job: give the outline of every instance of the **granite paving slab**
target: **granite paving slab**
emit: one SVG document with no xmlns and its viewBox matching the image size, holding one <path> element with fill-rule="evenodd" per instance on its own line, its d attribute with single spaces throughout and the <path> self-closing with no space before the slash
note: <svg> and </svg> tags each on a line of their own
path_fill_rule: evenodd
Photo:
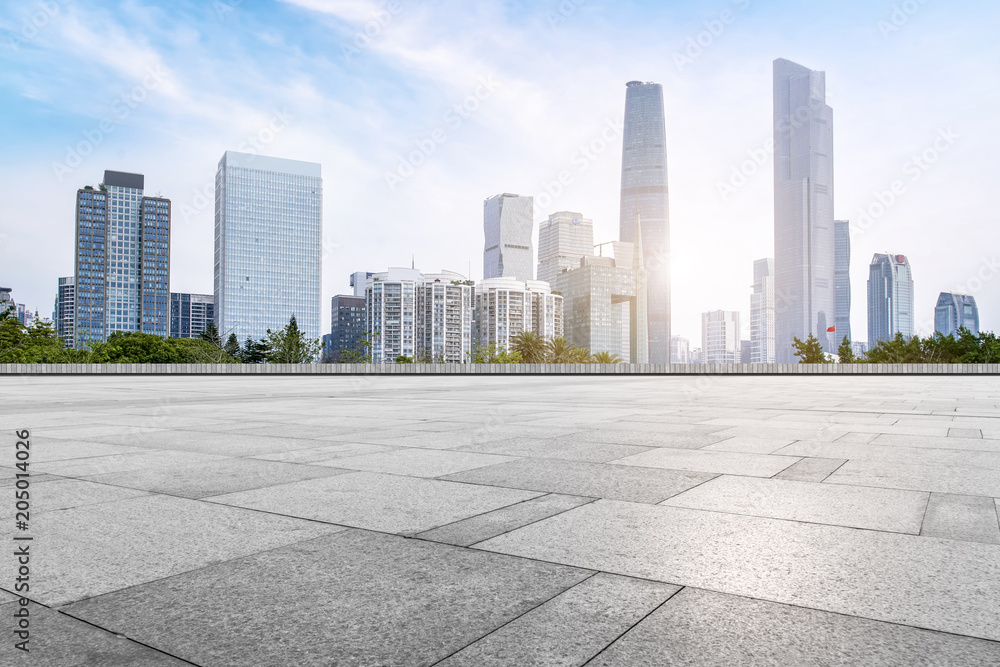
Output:
<svg viewBox="0 0 1000 667">
<path fill-rule="evenodd" d="M 995 544 L 1000 544 L 1000 526 L 997 521 L 997 509 L 993 498 L 988 497 L 933 493 L 930 498 L 920 534 L 938 538 Z"/>
<path fill-rule="evenodd" d="M 47 605 L 59 605 L 188 571 L 209 564 L 342 530 L 338 527 L 190 500 L 163 496 L 145 496 L 43 514 L 33 525 L 33 535 L 41 547 L 32 561 L 35 572 L 45 573 L 31 582 L 31 599 Z M 3 581 L 14 581 L 14 558 L 0 559 L 0 573 Z"/>
<path fill-rule="evenodd" d="M 661 505 L 731 513 L 900 533 L 919 534 L 929 493 L 876 488 L 840 486 L 810 482 L 723 475 L 665 501 Z"/>
<path fill-rule="evenodd" d="M 697 449 L 723 440 L 726 437 L 718 434 L 694 433 L 659 433 L 655 431 L 629 431 L 615 428 L 606 430 L 592 430 L 558 438 L 575 442 L 594 442 L 645 447 L 668 447 L 688 449 Z"/>
<path fill-rule="evenodd" d="M 42 437 L 55 439 L 86 440 L 90 437 L 121 434 L 123 435 L 157 431 L 163 429 L 131 425 L 97 424 L 85 424 L 69 427 L 57 428 L 53 427 L 41 428 L 32 433 L 33 438 Z"/>
<path fill-rule="evenodd" d="M 46 463 L 65 460 L 87 458 L 120 454 L 142 453 L 149 452 L 149 449 L 78 440 L 52 438 L 32 435 L 29 442 L 30 462 L 34 464 Z M 4 462 L 9 461 L 11 466 L 15 463 L 15 452 L 16 440 L 8 440 L 0 448 L 0 456 Z"/>
<path fill-rule="evenodd" d="M 847 432 L 835 440 L 834 442 L 841 443 L 848 443 L 867 444 L 873 441 L 879 434 Z"/>
<path fill-rule="evenodd" d="M 499 456 L 466 452 L 403 448 L 388 452 L 376 453 L 317 462 L 315 466 L 331 466 L 345 469 L 401 475 L 432 478 L 468 470 L 476 469 L 516 460 L 509 456 Z"/>
<path fill-rule="evenodd" d="M 468 546 L 588 503 L 596 499 L 591 498 L 553 494 L 548 494 L 490 512 L 417 534 L 418 538 L 461 546 Z"/>
<path fill-rule="evenodd" d="M 296 450 L 255 456 L 250 458 L 254 459 L 306 464 L 368 454 L 392 451 L 396 448 L 380 445 L 345 443 L 339 443 L 310 449 Z"/>
<path fill-rule="evenodd" d="M 700 451 L 659 448 L 654 450 L 615 461 L 611 465 L 634 466 L 712 473 L 770 477 L 779 473 L 798 461 L 797 457 L 763 455 L 732 452 Z"/>
<path fill-rule="evenodd" d="M 1000 474 L 997 470 L 968 467 L 915 465 L 859 459 L 849 461 L 828 477 L 825 483 L 871 486 L 964 495 L 1000 497 Z"/>
<path fill-rule="evenodd" d="M 57 478 L 49 483 L 35 487 L 35 480 L 31 479 L 31 485 L 28 490 L 30 505 L 30 515 L 35 516 L 47 512 L 62 510 L 85 505 L 92 505 L 148 495 L 145 491 L 130 489 L 123 489 L 81 480 Z M 0 504 L 0 517 L 14 517 L 17 511 L 13 502 Z"/>
<path fill-rule="evenodd" d="M 835 471 L 848 461 L 844 459 L 834 459 L 806 457 L 774 476 L 775 479 L 782 479 L 807 482 L 823 482 Z"/>
<path fill-rule="evenodd" d="M 704 447 L 701 451 L 717 451 L 738 452 L 752 454 L 770 454 L 796 441 L 790 438 L 767 438 L 745 437 L 733 437 Z"/>
<path fill-rule="evenodd" d="M 35 471 L 64 476 L 80 477 L 145 469 L 156 469 L 180 464 L 203 465 L 211 462 L 224 460 L 230 457 L 212 454 L 202 454 L 179 451 L 161 450 L 146 450 L 138 453 L 120 454 L 33 464 Z"/>
<path fill-rule="evenodd" d="M 949 437 L 954 437 L 970 439 L 982 439 L 983 435 L 981 429 L 961 428 L 950 428 L 948 434 Z"/>
<path fill-rule="evenodd" d="M 452 481 L 596 498 L 611 498 L 641 503 L 657 503 L 710 479 L 715 475 L 684 471 L 664 470 L 554 459 L 534 459 L 517 461 L 451 475 L 444 478 Z"/>
<path fill-rule="evenodd" d="M 481 543 L 476 548 L 557 563 L 677 584 L 987 639 L 1000 639 L 1000 546 L 685 509 L 600 500 Z"/>
<path fill-rule="evenodd" d="M 585 441 L 574 441 L 562 437 L 558 438 L 538 439 L 517 438 L 484 442 L 462 447 L 455 451 L 464 451 L 533 458 L 548 458 L 594 462 L 601 463 L 648 451 L 649 447 L 609 444 Z"/>
<path fill-rule="evenodd" d="M 327 478 L 297 482 L 280 486 L 212 497 L 212 502 L 384 532 L 404 534 L 415 534 L 527 500 L 542 494 L 526 491 L 487 487 L 443 481 L 364 472 L 358 472 Z"/>
<path fill-rule="evenodd" d="M 1000 452 L 1000 441 L 987 439 L 948 437 L 944 435 L 932 437 L 882 434 L 874 439 L 871 444 L 882 446 L 895 446 L 950 450 L 962 450 L 988 452 Z"/>
<path fill-rule="evenodd" d="M 198 664 L 219 667 L 366 665 L 432 665 L 588 578 L 593 573 L 569 567 L 530 561 L 422 541 L 354 530 L 234 560 L 69 606 L 64 611 Z"/>
<path fill-rule="evenodd" d="M 598 573 L 439 663 L 441 667 L 476 667 L 482 665 L 537 665 L 574 667 L 585 663 L 676 593 L 679 587 L 661 583 Z"/>
<path fill-rule="evenodd" d="M 956 667 L 1000 665 L 1000 644 L 948 634 L 691 588 L 685 588 L 640 623 L 590 663 L 587 667 L 693 665 L 709 667 L 731 667 L 737 665 L 765 665 L 807 667 L 853 667 L 861 665 L 880 665 L 886 667 Z"/>
<path fill-rule="evenodd" d="M 809 441 L 801 441 L 778 450 L 775 454 L 798 456 L 833 458 L 856 460 L 868 460 L 886 463 L 901 463 L 911 465 L 946 466 L 972 467 L 986 469 L 1000 470 L 1000 452 L 935 449 L 900 446 L 881 446 L 875 443 L 869 444 L 833 443 Z"/>
<path fill-rule="evenodd" d="M 151 468 L 91 476 L 85 479 L 104 484 L 143 490 L 195 499 L 272 486 L 308 479 L 335 476 L 347 472 L 326 467 L 249 459 L 225 459 L 220 461 L 193 465 L 189 464 Z"/>
<path fill-rule="evenodd" d="M 316 448 L 318 440 L 241 434 L 233 432 L 174 431 L 93 437 L 94 441 L 154 449 L 167 449 L 186 452 L 232 456 L 248 456 L 300 449 Z"/>
<path fill-rule="evenodd" d="M 784 438 L 796 440 L 827 440 L 831 441 L 844 436 L 844 430 L 829 430 L 825 428 L 805 429 L 801 423 L 795 428 L 778 428 L 767 426 L 736 426 L 721 430 L 716 433 L 722 439 L 733 437 L 742 437 L 762 439 L 775 439 Z"/>
<path fill-rule="evenodd" d="M 20 470 L 13 468 L 0 467 L 0 488 L 14 486 L 20 478 L 15 475 L 23 474 Z M 60 480 L 65 478 L 59 476 L 46 474 L 35 471 L 36 472 L 29 472 L 31 485 Z"/>
</svg>

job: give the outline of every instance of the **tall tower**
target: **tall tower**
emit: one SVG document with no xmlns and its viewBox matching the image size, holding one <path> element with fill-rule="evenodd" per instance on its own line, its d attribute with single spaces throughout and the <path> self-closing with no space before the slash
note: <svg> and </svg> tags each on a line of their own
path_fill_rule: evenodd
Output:
<svg viewBox="0 0 1000 667">
<path fill-rule="evenodd" d="M 661 84 L 632 81 L 626 84 L 620 214 L 620 240 L 636 243 L 636 223 L 641 215 L 644 237 L 643 261 L 647 278 L 648 304 L 648 355 L 650 363 L 665 364 L 670 362 L 671 318 L 670 252 L 667 165 L 663 93 Z"/>
<path fill-rule="evenodd" d="M 214 291 L 216 324 L 223 340 L 234 332 L 241 343 L 247 338 L 261 339 L 267 330 L 278 331 L 287 325 L 291 316 L 295 315 L 299 328 L 311 339 L 320 339 L 322 247 L 322 183 L 321 164 L 228 151 L 220 161 L 216 177 L 216 195 Z"/>
<path fill-rule="evenodd" d="M 751 297 L 751 340 L 750 363 L 775 363 L 775 306 L 774 283 L 774 259 L 766 258 L 754 261 L 754 278 L 753 291 Z"/>
<path fill-rule="evenodd" d="M 896 333 L 901 333 L 907 340 L 915 335 L 914 316 L 914 288 L 911 267 L 905 255 L 876 254 L 871 262 L 868 286 L 868 345 L 874 347 L 878 341 L 892 339 Z"/>
<path fill-rule="evenodd" d="M 636 279 L 636 302 L 634 327 L 635 333 L 630 339 L 631 354 L 634 363 L 641 364 L 651 363 L 649 331 L 649 274 L 645 267 L 643 233 L 643 225 L 641 216 L 637 214 L 635 230 L 634 260 L 633 267 Z M 670 351 L 668 338 L 667 355 L 667 361 L 653 363 L 670 363 Z"/>
<path fill-rule="evenodd" d="M 485 236 L 484 257 L 484 279 L 503 277 L 511 277 L 523 282 L 534 279 L 534 262 L 532 242 L 534 204 L 533 197 L 513 194 L 500 194 L 484 201 L 484 232 Z"/>
<path fill-rule="evenodd" d="M 967 329 L 974 335 L 978 336 L 980 332 L 979 325 L 979 312 L 974 296 L 945 292 L 941 292 L 935 310 L 935 331 L 945 336 L 956 334 L 961 327 Z"/>
<path fill-rule="evenodd" d="M 835 341 L 838 345 L 846 338 L 853 342 L 850 320 L 851 306 L 851 291 L 850 268 L 851 251 L 850 222 L 843 220 L 834 221 L 835 237 L 835 253 L 836 329 Z"/>
<path fill-rule="evenodd" d="M 777 363 L 795 363 L 793 338 L 805 339 L 811 334 L 816 336 L 828 352 L 835 352 L 834 336 L 827 333 L 836 322 L 833 149 L 833 110 L 826 104 L 825 73 L 811 70 L 784 59 L 774 61 L 774 81 L 773 98 L 775 159 L 774 164 L 776 339 Z"/>
<path fill-rule="evenodd" d="M 569 212 L 558 212 L 549 216 L 548 221 L 540 224 L 539 231 L 538 268 L 537 279 L 554 285 L 557 276 L 565 270 L 572 270 L 580 267 L 580 261 L 582 257 L 594 255 L 593 221 L 583 217 L 581 213 Z"/>
</svg>

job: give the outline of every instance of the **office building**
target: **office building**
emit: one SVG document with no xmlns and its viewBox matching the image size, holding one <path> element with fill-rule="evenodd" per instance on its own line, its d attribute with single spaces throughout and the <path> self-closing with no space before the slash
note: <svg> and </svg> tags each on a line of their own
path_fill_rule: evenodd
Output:
<svg viewBox="0 0 1000 667">
<path fill-rule="evenodd" d="M 483 281 L 475 287 L 475 314 L 477 343 L 482 349 L 494 343 L 498 349 L 511 349 L 515 337 L 522 332 L 533 332 L 540 338 L 548 340 L 564 336 L 564 300 L 562 296 L 553 293 L 549 283 L 541 281 L 522 281 L 512 278 L 491 278 Z"/>
<path fill-rule="evenodd" d="M 752 363 L 752 348 L 751 341 L 747 340 L 742 340 L 740 347 L 740 364 L 748 364 Z"/>
<path fill-rule="evenodd" d="M 144 175 L 105 170 L 103 182 L 97 190 L 88 186 L 77 191 L 76 210 L 75 289 L 76 295 L 74 341 L 76 347 L 84 349 L 95 343 L 104 342 L 113 331 L 140 332 L 167 337 L 169 332 L 169 304 L 171 204 L 169 199 L 144 196 Z"/>
<path fill-rule="evenodd" d="M 626 83 L 620 211 L 620 241 L 636 243 L 637 223 L 641 220 L 644 237 L 642 259 L 646 275 L 648 362 L 656 364 L 668 364 L 670 357 L 671 322 L 670 245 L 667 164 L 663 94 L 661 84 L 633 81 Z"/>
<path fill-rule="evenodd" d="M 424 274 L 415 269 L 391 268 L 387 272 L 375 273 L 367 280 L 365 309 L 366 331 L 371 332 L 372 363 L 396 363 L 397 357 L 404 356 L 414 360 L 438 363 L 468 363 L 472 350 L 473 287 L 465 277 L 456 273 Z"/>
<path fill-rule="evenodd" d="M 691 363 L 691 356 L 690 341 L 686 338 L 675 335 L 671 337 L 671 363 L 686 364 Z"/>
<path fill-rule="evenodd" d="M 863 358 L 869 350 L 869 344 L 865 341 L 851 341 L 851 346 L 855 357 L 859 358 Z"/>
<path fill-rule="evenodd" d="M 735 364 L 741 361 L 740 313 L 736 311 L 720 311 L 703 312 L 702 319 L 702 346 L 701 351 L 702 363 L 709 364 Z"/>
<path fill-rule="evenodd" d="M 556 277 L 564 271 L 579 268 L 581 258 L 594 255 L 593 221 L 583 217 L 581 213 L 569 212 L 559 212 L 550 215 L 547 221 L 542 223 L 539 228 L 538 261 L 538 280 L 554 284 Z"/>
<path fill-rule="evenodd" d="M 33 318 L 30 309 L 24 304 L 17 304 L 16 307 L 15 315 L 22 325 L 26 327 L 32 324 Z"/>
<path fill-rule="evenodd" d="M 978 336 L 980 332 L 979 325 L 979 312 L 975 298 L 972 296 L 947 292 L 941 292 L 935 310 L 935 331 L 946 336 L 956 334 L 961 327 L 968 330 L 974 335 Z"/>
<path fill-rule="evenodd" d="M 774 63 L 773 113 L 774 117 L 774 245 L 774 279 L 777 308 L 775 322 L 777 363 L 797 363 L 793 347 L 794 337 L 804 340 L 811 334 L 817 337 L 829 353 L 835 352 L 834 336 L 827 332 L 836 323 L 835 242 L 833 213 L 834 191 L 833 166 L 833 111 L 826 103 L 825 74 L 779 58 Z"/>
<path fill-rule="evenodd" d="M 216 175 L 215 280 L 214 292 L 217 325 L 220 332 L 235 332 L 239 340 L 265 338 L 267 330 L 278 331 L 286 327 L 293 314 L 307 339 L 320 340 L 322 243 L 322 187 L 321 164 L 228 151 L 220 161 Z"/>
<path fill-rule="evenodd" d="M 834 222 L 835 242 L 835 284 L 836 306 L 835 326 L 836 328 L 834 341 L 838 345 L 846 338 L 852 341 L 852 333 L 850 321 L 851 305 L 851 291 L 850 268 L 851 250 L 850 221 L 839 220 Z"/>
<path fill-rule="evenodd" d="M 53 321 L 56 332 L 63 341 L 64 347 L 71 349 L 75 347 L 74 332 L 76 299 L 75 290 L 75 276 L 58 278 L 58 289 L 53 312 Z"/>
<path fill-rule="evenodd" d="M 754 261 L 754 282 L 751 293 L 749 363 L 759 364 L 776 362 L 775 338 L 775 324 L 776 310 L 774 284 L 774 259 L 767 258 Z"/>
<path fill-rule="evenodd" d="M 524 282 L 534 279 L 534 264 L 532 240 L 534 197 L 511 194 L 501 194 L 487 199 L 484 203 L 484 230 L 485 238 L 484 261 L 484 279 L 508 277 Z"/>
<path fill-rule="evenodd" d="M 353 289 L 353 296 L 364 298 L 366 293 L 366 288 L 368 280 L 373 277 L 374 273 L 370 272 L 354 272 L 350 278 L 350 285 Z"/>
<path fill-rule="evenodd" d="M 324 337 L 324 352 L 334 363 L 339 362 L 345 353 L 363 356 L 367 354 L 367 349 L 361 342 L 366 330 L 365 296 L 339 295 L 331 298 L 331 333 L 328 338 Z"/>
<path fill-rule="evenodd" d="M 907 258 L 903 255 L 876 254 L 871 263 L 868 284 L 868 342 L 872 347 L 879 341 L 892 339 L 899 332 L 908 340 L 915 335 L 914 316 L 914 288 L 911 268 Z"/>
<path fill-rule="evenodd" d="M 170 338 L 198 338 L 206 328 L 209 322 L 215 320 L 214 295 L 182 293 L 170 293 Z M 223 344 L 232 332 L 224 331 L 218 331 Z"/>
<path fill-rule="evenodd" d="M 0 309 L 5 309 L 11 306 L 13 302 L 11 294 L 12 292 L 12 288 L 6 287 L 0 287 Z"/>
</svg>

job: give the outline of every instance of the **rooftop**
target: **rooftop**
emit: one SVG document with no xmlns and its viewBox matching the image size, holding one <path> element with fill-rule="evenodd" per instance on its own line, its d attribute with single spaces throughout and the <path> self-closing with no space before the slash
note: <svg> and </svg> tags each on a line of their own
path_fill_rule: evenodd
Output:
<svg viewBox="0 0 1000 667">
<path fill-rule="evenodd" d="M 0 377 L 6 433 L 0 440 L 6 538 L 31 536 L 31 664 L 49 665 L 583 665 L 1000 665 L 1000 381 L 992 376 L 566 377 L 481 376 L 21 377 Z M 15 430 L 30 429 L 30 529 L 14 530 Z M 13 629 L 15 558 L 0 558 L 0 611 L 6 633 Z M 0 663 L 13 665 L 13 640 L 6 634 Z"/>
</svg>

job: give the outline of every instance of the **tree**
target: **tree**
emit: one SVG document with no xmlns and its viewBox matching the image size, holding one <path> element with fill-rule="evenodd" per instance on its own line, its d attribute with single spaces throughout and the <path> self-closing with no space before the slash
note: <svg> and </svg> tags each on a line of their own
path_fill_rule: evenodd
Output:
<svg viewBox="0 0 1000 667">
<path fill-rule="evenodd" d="M 533 364 L 544 363 L 547 355 L 547 349 L 545 340 L 534 332 L 530 331 L 525 331 L 516 335 L 512 340 L 512 349 L 520 353 L 524 363 Z"/>
<path fill-rule="evenodd" d="M 268 346 L 266 340 L 262 339 L 258 340 L 253 340 L 248 336 L 241 350 L 241 362 L 245 364 L 260 364 L 266 361 L 268 350 Z"/>
<path fill-rule="evenodd" d="M 200 333 L 200 338 L 209 342 L 219 348 L 224 347 L 219 333 L 214 321 L 210 320 L 207 324 L 205 329 Z"/>
<path fill-rule="evenodd" d="M 593 359 L 589 350 L 585 348 L 573 348 L 570 353 L 570 363 L 575 363 L 579 364 L 592 363 Z"/>
<path fill-rule="evenodd" d="M 63 343 L 49 322 L 43 322 L 36 319 L 26 328 L 17 318 L 13 307 L 9 307 L 0 313 L 0 363 L 66 363 L 68 359 Z"/>
<path fill-rule="evenodd" d="M 850 364 L 857 363 L 858 361 L 854 354 L 852 345 L 850 340 L 845 335 L 838 349 L 839 363 L 846 364 Z"/>
<path fill-rule="evenodd" d="M 623 363 L 622 358 L 618 355 L 607 352 L 600 352 L 594 354 L 592 358 L 594 363 L 601 364 L 619 364 Z"/>
<path fill-rule="evenodd" d="M 559 337 L 547 342 L 547 348 L 546 363 L 573 363 L 575 345 L 569 342 L 563 337 Z"/>
<path fill-rule="evenodd" d="M 298 327 L 294 313 L 285 328 L 279 332 L 273 332 L 268 328 L 266 335 L 266 343 L 268 347 L 265 357 L 268 363 L 300 364 L 311 363 L 318 354 L 320 349 L 320 343 L 319 339 L 309 340 Z"/>
<path fill-rule="evenodd" d="M 800 357 L 800 364 L 823 364 L 830 363 L 827 359 L 823 348 L 818 339 L 811 333 L 805 342 L 795 336 L 793 346 L 796 351 L 794 355 Z"/>
<path fill-rule="evenodd" d="M 229 337 L 228 337 L 224 346 L 224 350 L 229 356 L 235 360 L 241 359 L 241 350 L 239 342 L 235 333 L 230 333 Z"/>
<path fill-rule="evenodd" d="M 897 332 L 893 339 L 879 341 L 866 352 L 866 361 L 870 363 L 887 363 L 891 364 L 914 363 L 926 363 L 926 357 L 924 349 L 924 344 L 919 337 L 915 336 L 909 339 L 904 338 L 902 333 Z"/>
<path fill-rule="evenodd" d="M 509 351 L 499 346 L 495 343 L 491 343 L 484 348 L 478 345 L 472 355 L 472 363 L 477 364 L 519 364 L 524 362 L 520 352 L 516 351 Z"/>
</svg>

